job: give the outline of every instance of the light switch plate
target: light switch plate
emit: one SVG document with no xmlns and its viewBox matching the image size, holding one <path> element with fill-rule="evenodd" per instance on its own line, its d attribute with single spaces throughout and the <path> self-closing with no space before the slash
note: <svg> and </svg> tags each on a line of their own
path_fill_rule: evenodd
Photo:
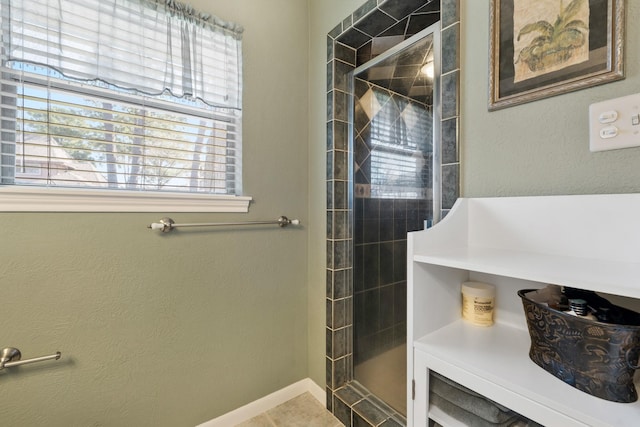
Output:
<svg viewBox="0 0 640 427">
<path fill-rule="evenodd" d="M 589 110 L 590 142 L 590 151 L 594 152 L 626 148 L 640 146 L 640 93 L 596 103 L 590 105 Z"/>
</svg>

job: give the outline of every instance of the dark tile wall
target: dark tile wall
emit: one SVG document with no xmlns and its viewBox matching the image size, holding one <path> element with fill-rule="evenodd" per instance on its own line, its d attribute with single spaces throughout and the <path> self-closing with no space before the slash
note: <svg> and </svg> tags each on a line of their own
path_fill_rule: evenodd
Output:
<svg viewBox="0 0 640 427">
<path fill-rule="evenodd" d="M 349 160 L 354 154 L 349 149 L 349 92 L 347 74 L 357 66 L 358 57 L 365 62 L 367 50 L 372 54 L 373 44 L 367 45 L 386 31 L 403 29 L 402 37 L 395 36 L 394 44 L 387 44 L 387 49 L 431 24 L 438 0 L 368 0 L 351 15 L 338 24 L 328 35 L 327 40 L 327 261 L 326 301 L 327 313 L 326 377 L 327 407 L 347 426 L 378 426 L 393 427 L 406 424 L 403 417 L 353 382 L 353 314 L 354 284 L 353 280 L 354 256 L 354 225 L 351 220 L 356 208 L 349 172 Z M 443 40 L 454 41 L 454 46 L 444 46 L 441 53 L 443 66 L 442 73 L 442 107 L 447 113 L 440 124 L 442 131 L 443 172 L 442 205 L 444 215 L 459 195 L 459 143 L 459 25 L 458 0 L 441 0 L 441 28 Z"/>
<path fill-rule="evenodd" d="M 432 107 L 368 81 L 356 77 L 354 87 L 353 137 L 355 197 L 392 198 L 403 199 L 432 198 L 431 192 L 433 176 L 433 118 Z"/>
<path fill-rule="evenodd" d="M 353 206 L 354 215 L 353 220 L 353 293 L 353 363 L 357 365 L 394 347 L 406 343 L 406 274 L 407 232 L 423 229 L 424 220 L 432 217 L 433 204 L 430 189 L 432 185 L 432 134 L 433 120 L 431 107 L 363 80 L 356 79 L 354 91 L 354 174 L 355 188 Z M 377 172 L 371 170 L 377 163 L 372 159 L 379 152 L 390 152 L 402 153 L 414 164 L 423 164 L 423 168 L 415 171 L 408 170 L 406 176 L 396 174 L 402 170 L 397 164 L 390 183 L 375 177 Z M 418 189 L 411 199 L 404 191 Z"/>
</svg>

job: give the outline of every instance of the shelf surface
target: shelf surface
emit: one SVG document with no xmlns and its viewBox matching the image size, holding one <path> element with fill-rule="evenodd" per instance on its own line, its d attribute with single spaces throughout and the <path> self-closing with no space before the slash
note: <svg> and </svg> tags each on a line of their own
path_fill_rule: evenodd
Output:
<svg viewBox="0 0 640 427">
<path fill-rule="evenodd" d="M 490 382 L 500 389 L 514 394 L 518 400 L 524 399 L 535 403 L 531 407 L 540 405 L 589 426 L 637 426 L 640 421 L 640 401 L 632 403 L 616 403 L 595 397 L 569 386 L 532 362 L 528 356 L 530 341 L 528 332 L 499 323 L 491 327 L 478 327 L 459 320 L 413 342 L 414 348 L 428 356 L 430 368 L 474 390 L 480 379 L 483 383 Z M 535 414 L 520 413 L 535 420 Z M 640 381 L 636 380 L 636 387 L 639 388 Z"/>
<path fill-rule="evenodd" d="M 413 257 L 414 262 L 443 266 L 540 282 L 544 284 L 554 284 L 611 293 L 640 299 L 640 263 L 563 256 L 481 247 L 461 247 L 439 250 L 427 253 L 416 253 Z"/>
<path fill-rule="evenodd" d="M 443 411 L 435 405 L 430 405 L 428 414 L 430 419 L 445 427 L 468 427 L 464 424 Z"/>
</svg>

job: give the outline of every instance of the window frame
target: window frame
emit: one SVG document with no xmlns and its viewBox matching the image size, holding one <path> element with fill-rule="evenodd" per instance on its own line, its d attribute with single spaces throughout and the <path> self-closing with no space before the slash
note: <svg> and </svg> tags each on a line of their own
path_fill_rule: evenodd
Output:
<svg viewBox="0 0 640 427">
<path fill-rule="evenodd" d="M 239 176 L 240 185 L 237 189 L 241 193 L 233 194 L 195 193 L 175 191 L 167 191 L 119 190 L 46 186 L 11 184 L 0 184 L 0 212 L 160 212 L 248 212 L 252 197 L 242 195 L 241 188 L 242 176 Z M 108 94 L 115 98 L 127 98 L 127 96 L 101 87 L 86 86 L 82 83 L 78 84 L 87 96 Z M 167 108 L 167 110 L 177 109 L 186 114 L 191 107 L 181 105 Z M 67 81 L 61 86 L 77 86 L 71 81 Z M 30 77 L 33 81 L 43 79 L 34 74 Z M 157 104 L 165 104 L 160 99 Z M 242 151 L 239 155 L 241 163 Z M 49 80 L 46 84 L 53 84 Z M 242 126 L 238 132 L 242 133 Z"/>
<path fill-rule="evenodd" d="M 210 195 L 169 192 L 145 192 L 121 190 L 94 190 L 3 185 L 0 189 L 0 212 L 214 212 L 245 213 L 249 211 L 249 205 L 252 200 L 250 196 L 216 195 Z"/>
</svg>

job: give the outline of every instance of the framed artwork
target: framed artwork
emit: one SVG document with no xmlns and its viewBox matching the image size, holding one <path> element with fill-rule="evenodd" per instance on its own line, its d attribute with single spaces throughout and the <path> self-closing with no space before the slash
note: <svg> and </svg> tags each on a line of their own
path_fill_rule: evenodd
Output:
<svg viewBox="0 0 640 427">
<path fill-rule="evenodd" d="M 606 83 L 624 78 L 623 61 L 624 0 L 491 0 L 490 17 L 490 32 L 489 111 L 495 110 Z"/>
</svg>

